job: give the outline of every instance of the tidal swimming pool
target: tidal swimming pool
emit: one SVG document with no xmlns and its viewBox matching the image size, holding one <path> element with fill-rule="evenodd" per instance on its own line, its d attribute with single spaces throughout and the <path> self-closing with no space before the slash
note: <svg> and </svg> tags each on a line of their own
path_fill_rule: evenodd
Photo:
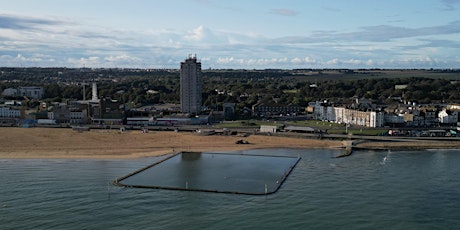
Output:
<svg viewBox="0 0 460 230">
<path fill-rule="evenodd" d="M 255 195 L 261 195 L 275 193 L 279 188 L 300 159 L 300 157 L 285 156 L 255 155 L 220 153 L 181 152 L 156 162 L 123 177 L 118 178 L 115 182 L 116 185 L 126 187 L 163 189 L 184 190 L 208 192 L 216 192 Z"/>
</svg>

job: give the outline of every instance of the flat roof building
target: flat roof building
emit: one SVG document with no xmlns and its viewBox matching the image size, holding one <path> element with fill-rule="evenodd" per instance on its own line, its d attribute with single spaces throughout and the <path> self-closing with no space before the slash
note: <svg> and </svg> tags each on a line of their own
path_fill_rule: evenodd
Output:
<svg viewBox="0 0 460 230">
<path fill-rule="evenodd" d="M 201 110 L 202 100 L 202 90 L 201 67 L 201 63 L 197 61 L 196 56 L 190 56 L 183 62 L 181 62 L 180 75 L 180 93 L 181 111 L 182 113 L 199 114 Z"/>
</svg>

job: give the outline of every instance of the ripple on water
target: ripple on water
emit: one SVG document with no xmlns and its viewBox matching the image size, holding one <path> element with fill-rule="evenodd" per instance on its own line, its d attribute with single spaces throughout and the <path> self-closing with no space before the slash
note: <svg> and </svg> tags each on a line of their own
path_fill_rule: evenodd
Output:
<svg viewBox="0 0 460 230">
<path fill-rule="evenodd" d="M 301 160 L 277 193 L 267 196 L 253 196 L 144 189 L 119 189 L 108 186 L 107 182 L 152 162 L 152 158 L 128 160 L 66 160 L 62 161 L 42 160 L 0 160 L 1 184 L 0 202 L 4 205 L 0 210 L 0 221 L 3 229 L 29 229 L 33 228 L 50 229 L 115 229 L 138 228 L 179 229 L 306 229 L 449 229 L 460 224 L 458 216 L 460 212 L 460 150 L 404 151 L 358 151 L 348 158 L 333 159 L 341 151 L 316 149 L 299 150 L 271 149 L 245 152 L 251 154 L 269 153 L 302 156 Z"/>
</svg>

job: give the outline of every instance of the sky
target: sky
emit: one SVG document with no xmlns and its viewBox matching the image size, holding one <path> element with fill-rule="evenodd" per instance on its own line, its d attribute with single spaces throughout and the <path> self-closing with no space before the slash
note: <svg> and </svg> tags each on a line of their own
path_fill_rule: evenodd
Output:
<svg viewBox="0 0 460 230">
<path fill-rule="evenodd" d="M 131 68 L 180 68 L 180 62 L 194 54 L 201 62 L 203 68 L 222 69 L 264 69 L 268 68 L 285 69 L 320 68 L 385 68 L 460 69 L 460 0 L 238 0 L 129 0 L 0 0 L 0 66 L 8 67 Z"/>
</svg>

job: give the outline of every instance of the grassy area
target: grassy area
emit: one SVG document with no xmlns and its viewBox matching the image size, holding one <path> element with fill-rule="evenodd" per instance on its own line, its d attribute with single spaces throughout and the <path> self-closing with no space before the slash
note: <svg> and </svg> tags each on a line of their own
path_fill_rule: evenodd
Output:
<svg viewBox="0 0 460 230">
<path fill-rule="evenodd" d="M 309 120 L 305 121 L 291 121 L 286 123 L 285 125 L 302 126 L 306 126 L 311 127 L 317 129 L 326 130 L 330 134 L 344 134 L 348 131 L 349 134 L 358 135 L 368 135 L 373 136 L 382 135 L 382 133 L 388 133 L 388 129 L 384 128 L 370 128 L 352 127 L 346 128 L 344 124 L 338 124 L 329 122 L 313 120 Z M 220 123 L 215 125 L 216 128 L 237 128 L 241 127 L 260 128 L 261 125 L 277 126 L 279 127 L 283 125 L 283 123 L 271 121 L 266 121 L 250 120 L 248 121 L 236 121 Z"/>
<path fill-rule="evenodd" d="M 214 125 L 217 128 L 229 128 L 246 127 L 260 128 L 261 125 L 277 126 L 279 127 L 283 125 L 284 124 L 266 121 L 250 120 L 248 121 L 239 121 L 227 122 L 221 123 Z"/>
<path fill-rule="evenodd" d="M 376 129 L 362 128 L 364 129 L 358 128 L 349 128 L 348 131 L 349 134 L 358 135 L 376 136 L 381 135 L 384 133 L 388 133 L 388 129 L 374 128 Z M 344 127 L 343 129 L 329 129 L 327 132 L 330 134 L 346 134 L 346 130 L 347 131 Z"/>
<path fill-rule="evenodd" d="M 287 124 L 291 125 L 306 126 L 315 128 L 325 130 L 330 134 L 343 134 L 350 133 L 354 135 L 368 135 L 373 136 L 382 135 L 382 133 L 388 133 L 388 129 L 386 128 L 378 128 L 352 127 L 346 128 L 345 124 L 340 124 L 323 121 L 312 120 L 309 120 L 305 121 L 290 122 Z"/>
<path fill-rule="evenodd" d="M 307 126 L 316 128 L 321 129 L 332 129 L 343 128 L 345 131 L 345 126 L 344 124 L 340 124 L 323 121 L 313 120 L 307 120 L 303 121 L 296 121 L 288 122 L 287 125 L 302 126 Z"/>
</svg>

